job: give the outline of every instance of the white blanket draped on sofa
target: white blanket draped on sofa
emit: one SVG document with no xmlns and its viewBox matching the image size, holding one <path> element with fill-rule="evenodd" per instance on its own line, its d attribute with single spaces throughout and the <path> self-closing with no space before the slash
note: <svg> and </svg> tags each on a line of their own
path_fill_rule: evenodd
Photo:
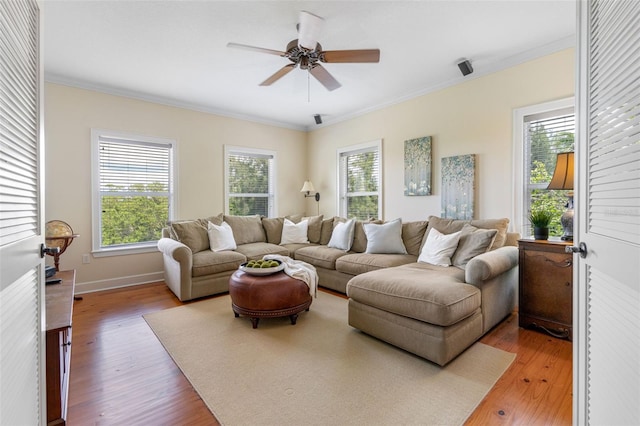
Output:
<svg viewBox="0 0 640 426">
<path fill-rule="evenodd" d="M 262 259 L 269 260 L 276 260 L 280 261 L 285 265 L 284 272 L 293 278 L 304 281 L 309 286 L 309 292 L 312 297 L 317 297 L 318 276 L 315 267 L 308 263 L 293 259 L 287 256 L 277 255 L 265 255 Z"/>
</svg>

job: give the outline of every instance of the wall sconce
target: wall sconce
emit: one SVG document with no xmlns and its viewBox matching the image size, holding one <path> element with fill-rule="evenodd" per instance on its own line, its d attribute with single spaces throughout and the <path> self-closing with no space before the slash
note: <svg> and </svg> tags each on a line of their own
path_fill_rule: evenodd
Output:
<svg viewBox="0 0 640 426">
<path fill-rule="evenodd" d="M 549 190 L 572 190 L 568 194 L 568 202 L 566 205 L 567 209 L 560 218 L 564 233 L 561 239 L 567 241 L 573 241 L 573 226 L 574 210 L 573 201 L 574 175 L 574 152 L 557 153 L 557 161 L 553 176 L 547 188 Z"/>
<path fill-rule="evenodd" d="M 305 181 L 302 188 L 300 192 L 304 193 L 305 198 L 308 197 L 314 197 L 317 202 L 319 202 L 320 198 L 320 194 L 316 191 L 311 181 L 307 180 L 308 181 Z"/>
</svg>

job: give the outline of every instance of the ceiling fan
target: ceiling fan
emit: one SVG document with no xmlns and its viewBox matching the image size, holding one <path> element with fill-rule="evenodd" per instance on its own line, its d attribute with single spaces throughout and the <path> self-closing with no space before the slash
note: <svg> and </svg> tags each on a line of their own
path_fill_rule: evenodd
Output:
<svg viewBox="0 0 640 426">
<path fill-rule="evenodd" d="M 274 50 L 229 42 L 226 47 L 243 49 L 281 56 L 289 59 L 292 63 L 286 65 L 262 82 L 259 86 L 268 86 L 274 83 L 297 67 L 306 70 L 326 88 L 331 91 L 342 86 L 320 63 L 379 63 L 380 49 L 343 50 L 323 51 L 321 46 L 317 41 L 324 22 L 323 18 L 306 11 L 301 11 L 297 26 L 298 32 L 298 39 L 291 40 L 287 45 L 285 51 Z"/>
</svg>

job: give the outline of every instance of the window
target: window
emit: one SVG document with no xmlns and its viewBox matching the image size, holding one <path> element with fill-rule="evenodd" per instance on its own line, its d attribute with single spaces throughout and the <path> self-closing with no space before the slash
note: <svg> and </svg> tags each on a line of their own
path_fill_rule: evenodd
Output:
<svg viewBox="0 0 640 426">
<path fill-rule="evenodd" d="M 260 215 L 268 217 L 276 217 L 275 204 L 275 165 L 276 157 L 275 152 L 263 150 L 229 146 L 225 146 L 225 198 L 226 202 L 225 211 L 231 215 Z"/>
<path fill-rule="evenodd" d="M 175 179 L 174 160 L 176 145 L 175 141 L 163 139 L 138 136 L 106 131 L 92 130 L 93 188 L 93 245 L 94 255 L 128 254 L 132 252 L 143 252 L 155 250 L 157 240 L 161 238 L 162 229 L 173 216 Z"/>
<path fill-rule="evenodd" d="M 514 127 L 519 133 L 516 137 L 521 154 L 521 158 L 516 161 L 520 169 L 516 175 L 521 181 L 521 185 L 516 186 L 521 194 L 516 194 L 517 203 L 520 208 L 517 217 L 520 223 L 519 231 L 525 236 L 533 234 L 528 220 L 529 212 L 544 209 L 552 212 L 554 218 L 550 226 L 549 236 L 561 236 L 563 232 L 560 222 L 560 218 L 566 209 L 569 191 L 546 189 L 554 172 L 558 153 L 574 151 L 575 120 L 573 99 L 564 100 L 526 108 L 516 111 L 516 122 Z"/>
<path fill-rule="evenodd" d="M 338 175 L 339 213 L 342 217 L 355 218 L 363 220 L 371 218 L 381 218 L 382 214 L 381 165 L 381 139 L 374 142 L 347 148 L 338 151 L 339 177 Z"/>
</svg>

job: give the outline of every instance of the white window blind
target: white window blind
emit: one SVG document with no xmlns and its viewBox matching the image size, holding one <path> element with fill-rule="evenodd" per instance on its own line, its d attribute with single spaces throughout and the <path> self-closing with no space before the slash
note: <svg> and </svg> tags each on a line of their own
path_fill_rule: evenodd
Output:
<svg viewBox="0 0 640 426">
<path fill-rule="evenodd" d="M 381 217 L 381 143 L 379 142 L 339 152 L 339 175 L 340 215 L 350 218 L 354 217 L 362 220 Z"/>
<path fill-rule="evenodd" d="M 261 215 L 267 217 L 275 216 L 274 208 L 275 188 L 275 153 L 270 151 L 225 146 L 226 188 L 227 212 L 232 215 Z"/>
<path fill-rule="evenodd" d="M 112 136 L 108 133 L 99 133 L 94 142 L 97 152 L 94 159 L 97 163 L 97 181 L 94 186 L 97 207 L 94 218 L 100 226 L 94 240 L 94 250 L 148 246 L 154 246 L 161 237 L 162 229 L 172 217 L 174 178 L 173 168 L 174 142 L 160 139 Z"/>
</svg>

